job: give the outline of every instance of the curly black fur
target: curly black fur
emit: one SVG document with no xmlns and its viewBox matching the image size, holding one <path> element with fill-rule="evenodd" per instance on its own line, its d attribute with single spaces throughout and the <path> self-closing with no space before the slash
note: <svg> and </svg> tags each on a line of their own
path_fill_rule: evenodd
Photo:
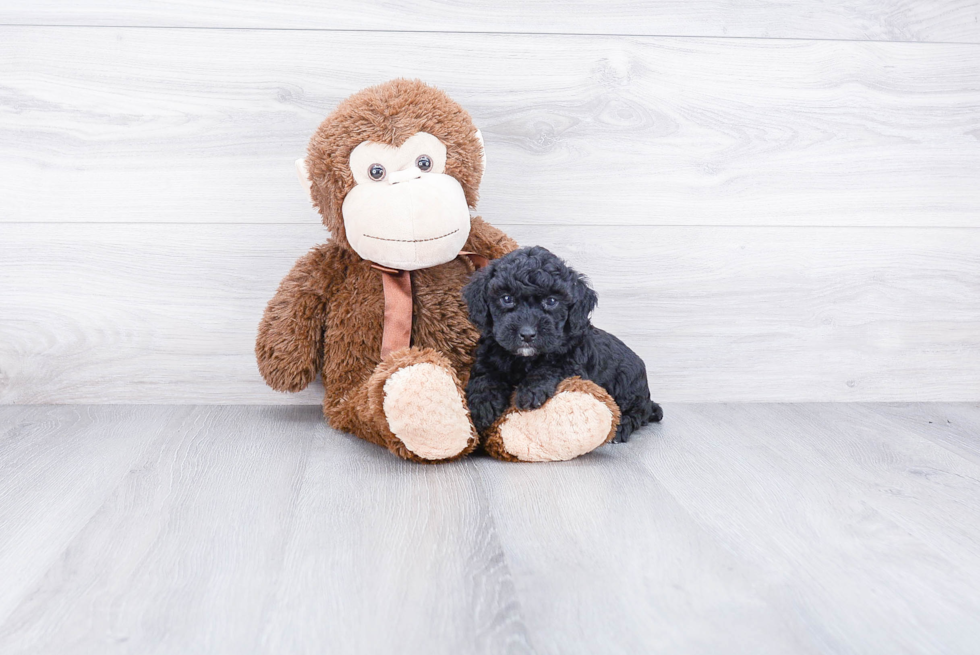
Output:
<svg viewBox="0 0 980 655">
<path fill-rule="evenodd" d="M 626 441 L 634 430 L 650 421 L 659 422 L 663 415 L 661 407 L 651 400 L 644 362 L 619 339 L 591 325 L 589 318 L 598 298 L 583 276 L 568 267 L 561 259 L 542 247 L 518 249 L 493 262 L 477 273 L 463 291 L 471 320 L 481 333 L 467 389 L 467 400 L 475 426 L 481 433 L 505 412 L 512 396 L 517 409 L 536 409 L 555 394 L 557 385 L 565 378 L 576 376 L 593 381 L 610 393 L 620 408 L 622 416 L 614 441 Z"/>
</svg>

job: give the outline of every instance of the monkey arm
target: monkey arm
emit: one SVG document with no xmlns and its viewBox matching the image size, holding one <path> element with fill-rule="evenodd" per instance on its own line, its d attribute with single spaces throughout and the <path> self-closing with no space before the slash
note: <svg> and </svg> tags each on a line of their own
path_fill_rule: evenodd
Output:
<svg viewBox="0 0 980 655">
<path fill-rule="evenodd" d="M 269 301 L 260 324 L 255 349 L 259 370 L 268 385 L 279 391 L 297 392 L 307 387 L 322 367 L 323 353 L 323 332 L 326 316 L 326 305 L 329 295 L 329 277 L 326 273 L 330 268 L 326 261 L 330 257 L 326 246 L 318 246 L 299 259 L 281 283 L 274 297 Z"/>
<path fill-rule="evenodd" d="M 518 244 L 502 231 L 483 221 L 482 217 L 472 217 L 470 235 L 463 249 L 488 257 L 488 259 L 497 259 L 518 248 Z"/>
</svg>

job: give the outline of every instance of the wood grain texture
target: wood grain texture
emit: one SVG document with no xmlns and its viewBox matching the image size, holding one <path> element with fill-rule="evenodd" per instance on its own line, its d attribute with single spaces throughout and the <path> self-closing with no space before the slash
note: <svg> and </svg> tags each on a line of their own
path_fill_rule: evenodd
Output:
<svg viewBox="0 0 980 655">
<path fill-rule="evenodd" d="M 12 0 L 0 7 L 0 23 L 60 25 L 223 27 L 364 30 L 614 34 L 921 41 L 951 41 L 980 42 L 979 9 L 976 0 L 930 1 L 891 0 L 773 3 L 760 0 L 639 0 L 566 0 L 559 4 L 545 0 L 499 0 L 491 5 L 416 0 L 395 3 L 372 0 L 364 2 L 336 2 L 249 0 L 242 2 L 207 0 L 203 2 L 92 0 L 67 6 L 54 0 Z"/>
<path fill-rule="evenodd" d="M 319 121 L 343 98 L 365 86 L 398 76 L 418 77 L 442 87 L 469 109 L 486 137 L 489 167 L 482 191 L 481 213 L 499 224 L 655 225 L 980 226 L 980 45 L 540 35 L 235 30 L 2 27 L 0 35 L 0 222 L 298 223 L 317 220 L 295 178 L 293 165 Z"/>
<path fill-rule="evenodd" d="M 655 399 L 671 401 L 738 401 L 977 400 L 980 396 L 980 231 L 971 229 L 594 227 L 511 226 L 507 231 L 522 244 L 545 244 L 591 278 L 601 298 L 594 323 L 620 336 L 645 359 Z M 0 403 L 320 403 L 319 384 L 300 394 L 280 395 L 267 388 L 257 373 L 253 352 L 255 330 L 263 307 L 295 259 L 327 236 L 320 226 L 246 225 L 77 225 L 9 224 L 0 226 Z"/>
<path fill-rule="evenodd" d="M 977 549 L 967 561 L 957 557 L 959 532 L 975 531 L 977 467 L 913 437 L 888 444 L 888 430 L 875 431 L 876 417 L 863 406 L 666 406 L 664 424 L 643 429 L 628 446 L 603 448 L 593 456 L 556 467 L 500 467 L 494 462 L 481 462 L 495 492 L 493 506 L 530 632 L 553 635 L 546 652 L 746 652 L 759 653 L 970 652 L 977 636 L 973 619 L 979 603 Z M 891 456 L 890 467 L 863 464 L 880 453 Z M 840 457 L 829 463 L 816 453 L 838 446 Z M 923 480 L 915 466 L 933 466 L 937 475 Z M 892 496 L 898 486 L 929 497 Z M 940 529 L 928 511 L 949 519 Z M 970 528 L 957 528 L 955 518 L 967 518 Z M 857 432 L 833 426 L 844 421 Z M 878 437 L 866 445 L 869 432 Z"/>
<path fill-rule="evenodd" d="M 772 591 L 771 602 L 795 626 L 809 651 L 852 653 L 889 652 L 934 653 L 971 652 L 977 639 L 974 617 L 980 607 L 978 550 L 963 550 L 964 532 L 976 537 L 980 509 L 975 501 L 980 469 L 917 435 L 911 426 L 901 434 L 863 405 L 842 404 L 785 406 L 734 404 L 666 408 L 665 437 L 637 441 L 625 455 L 641 464 L 733 558 L 756 570 L 759 587 Z M 921 468 L 928 467 L 933 474 L 923 477 Z"/>
<path fill-rule="evenodd" d="M 912 412 L 904 404 L 875 404 L 874 411 L 890 419 L 901 421 L 903 425 L 952 452 L 980 465 L 980 428 L 974 420 L 980 408 L 979 404 L 935 404 L 923 405 Z"/>
<path fill-rule="evenodd" d="M 3 626 L 1 639 L 12 652 L 67 653 L 84 643 L 88 652 L 128 651 L 133 643 L 151 645 L 156 652 L 246 652 L 255 646 L 268 596 L 274 589 L 313 432 L 321 428 L 316 410 L 298 407 L 289 417 L 259 408 L 249 411 L 233 408 L 218 410 L 198 407 L 168 428 L 166 438 L 144 446 L 143 457 L 117 484 L 92 517 Z M 147 428 L 155 427 L 154 408 L 128 409 L 130 420 L 142 418 Z M 112 426 L 112 409 L 96 408 L 104 428 Z M 66 485 L 89 473 L 83 468 Z M 139 435 L 129 435 L 134 443 L 144 442 Z M 132 589 L 140 589 L 138 597 L 128 596 Z"/>
<path fill-rule="evenodd" d="M 980 634 L 975 618 L 980 608 L 980 464 L 936 443 L 954 428 L 920 420 L 926 416 L 957 416 L 961 427 L 980 434 L 980 405 L 947 404 L 667 405 L 665 423 L 644 428 L 627 444 L 607 446 L 568 463 L 513 464 L 476 456 L 444 466 L 421 466 L 399 460 L 383 449 L 327 428 L 315 407 L 0 407 L 0 574 L 5 610 L 0 616 L 0 652 L 62 655 L 148 652 L 269 653 L 297 652 L 502 653 L 854 653 L 972 654 Z M 71 506 L 70 521 L 55 520 Z M 52 514 L 38 521 L 38 507 Z"/>
<path fill-rule="evenodd" d="M 192 413 L 190 407 L 146 407 L 137 412 L 125 408 L 49 407 L 0 408 L 0 561 L 2 565 L 0 592 L 0 626 L 4 623 L 16 607 L 71 545 L 120 482 L 145 454 L 149 444 L 172 426 L 172 422 Z"/>
<path fill-rule="evenodd" d="M 813 471 L 823 470 L 828 477 L 835 472 L 847 471 L 850 477 L 878 486 L 880 493 L 875 506 L 908 533 L 957 566 L 974 567 L 980 548 L 980 526 L 975 519 L 980 513 L 980 481 L 978 464 L 934 443 L 930 433 L 958 434 L 950 423 L 941 431 L 925 430 L 911 422 L 907 407 L 897 414 L 886 417 L 880 414 L 869 416 L 867 408 L 848 404 L 842 407 L 828 406 L 828 412 L 837 420 L 826 424 L 819 413 L 793 406 L 787 406 L 785 422 L 803 426 L 787 438 L 787 449 L 800 448 L 802 457 L 814 458 Z M 816 441 L 806 436 L 809 422 L 819 422 L 823 439 Z M 976 417 L 978 407 L 952 405 Z M 958 499 L 952 503 L 946 503 L 954 494 Z M 736 417 L 745 415 L 736 410 L 732 414 Z M 750 415 L 746 417 L 751 422 L 757 417 Z"/>
<path fill-rule="evenodd" d="M 466 461 L 442 466 L 424 466 L 402 460 L 367 442 L 323 428 L 315 436 L 284 557 L 284 563 L 261 637 L 267 652 L 305 652 L 315 643 L 317 653 L 506 653 L 515 655 L 533 652 L 507 561 L 490 515 L 488 498 L 475 467 Z M 276 414 L 285 417 L 297 412 L 297 408 L 278 408 Z"/>
<path fill-rule="evenodd" d="M 23 602 L 0 629 L 0 651 L 46 653 L 135 651 L 233 653 L 268 652 L 409 653 L 529 653 L 503 557 L 489 521 L 485 495 L 473 468 L 461 463 L 443 467 L 426 467 L 399 460 L 380 448 L 328 429 L 316 408 L 198 407 L 146 452 L 35 587 L 20 591 Z M 30 546 L 35 535 L 28 521 L 20 522 L 20 542 Z M 152 409 L 127 409 L 129 417 L 153 420 Z M 94 410 L 111 429 L 112 410 Z"/>
<path fill-rule="evenodd" d="M 759 583 L 765 572 L 732 556 L 652 475 L 627 457 L 629 447 L 611 446 L 579 460 L 553 466 L 505 465 L 489 459 L 476 460 L 489 490 L 491 511 L 516 585 L 516 593 L 537 652 L 558 655 L 569 653 L 779 653 L 808 652 L 800 647 L 800 628 L 779 609 L 771 589 Z M 666 423 L 635 434 L 635 439 L 674 441 L 672 408 L 668 405 Z"/>
</svg>

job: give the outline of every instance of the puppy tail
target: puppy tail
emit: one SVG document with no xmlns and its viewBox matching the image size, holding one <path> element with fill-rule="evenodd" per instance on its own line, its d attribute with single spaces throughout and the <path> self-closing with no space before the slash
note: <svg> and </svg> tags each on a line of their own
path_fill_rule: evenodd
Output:
<svg viewBox="0 0 980 655">
<path fill-rule="evenodd" d="M 649 421 L 658 423 L 662 420 L 663 416 L 663 412 L 662 407 L 648 398 L 649 408 Z"/>
</svg>

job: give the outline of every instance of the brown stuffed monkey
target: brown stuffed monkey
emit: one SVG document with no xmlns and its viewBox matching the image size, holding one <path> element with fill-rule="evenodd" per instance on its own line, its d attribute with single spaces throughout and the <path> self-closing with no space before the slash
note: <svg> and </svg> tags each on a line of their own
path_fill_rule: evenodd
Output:
<svg viewBox="0 0 980 655">
<path fill-rule="evenodd" d="M 256 350 L 259 369 L 266 382 L 277 391 L 302 391 L 320 372 L 325 388 L 323 412 L 332 426 L 382 446 L 404 458 L 422 462 L 443 462 L 465 456 L 481 444 L 492 456 L 509 461 L 570 460 L 613 438 L 620 414 L 610 395 L 593 383 L 576 378 L 563 381 L 554 397 L 537 410 L 521 412 L 512 408 L 483 435 L 477 435 L 467 411 L 464 391 L 478 334 L 469 319 L 460 291 L 477 265 L 516 249 L 516 242 L 469 211 L 476 203 L 484 165 L 482 138 L 467 112 L 442 92 L 418 81 L 394 80 L 353 94 L 325 119 L 311 139 L 306 158 L 296 164 L 331 238 L 298 260 L 268 305 L 259 327 Z"/>
</svg>

